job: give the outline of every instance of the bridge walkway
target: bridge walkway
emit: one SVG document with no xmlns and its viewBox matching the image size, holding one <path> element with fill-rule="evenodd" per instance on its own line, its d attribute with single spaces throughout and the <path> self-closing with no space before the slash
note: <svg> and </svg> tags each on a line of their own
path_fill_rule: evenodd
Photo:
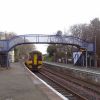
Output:
<svg viewBox="0 0 100 100">
<path fill-rule="evenodd" d="M 24 65 L 20 63 L 12 63 L 10 68 L 8 69 L 0 69 L 0 100 L 62 100 L 62 98 L 55 93 L 46 86 L 38 79 L 30 73 Z"/>
</svg>

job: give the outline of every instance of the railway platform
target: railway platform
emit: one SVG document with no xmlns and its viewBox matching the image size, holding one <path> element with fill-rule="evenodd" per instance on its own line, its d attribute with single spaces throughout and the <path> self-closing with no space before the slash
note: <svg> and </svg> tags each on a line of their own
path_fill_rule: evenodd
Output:
<svg viewBox="0 0 100 100">
<path fill-rule="evenodd" d="M 76 78 L 91 82 L 91 83 L 96 84 L 100 86 L 100 68 L 91 68 L 87 67 L 86 69 L 86 67 L 76 66 L 69 64 L 58 63 L 52 62 L 44 62 L 44 64 L 51 65 L 51 66 L 55 66 L 60 70 L 67 73 L 68 74 L 75 77 Z"/>
<path fill-rule="evenodd" d="M 33 77 L 33 74 L 29 72 L 29 70 L 21 63 L 12 63 L 10 68 L 8 69 L 6 69 L 0 70 L 0 100 L 64 100 L 64 97 L 60 97 L 62 96 L 59 94 L 58 94 L 49 88 L 38 79 L 35 75 Z M 67 100 L 67 98 L 65 98 L 65 99 Z"/>
</svg>

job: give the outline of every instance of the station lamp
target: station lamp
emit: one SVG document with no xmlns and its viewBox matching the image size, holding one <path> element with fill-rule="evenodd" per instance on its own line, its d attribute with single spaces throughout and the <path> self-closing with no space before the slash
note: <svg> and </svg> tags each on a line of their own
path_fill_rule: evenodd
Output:
<svg viewBox="0 0 100 100">
<path fill-rule="evenodd" d="M 86 49 L 84 48 L 80 48 L 81 53 L 82 52 L 86 51 Z"/>
</svg>

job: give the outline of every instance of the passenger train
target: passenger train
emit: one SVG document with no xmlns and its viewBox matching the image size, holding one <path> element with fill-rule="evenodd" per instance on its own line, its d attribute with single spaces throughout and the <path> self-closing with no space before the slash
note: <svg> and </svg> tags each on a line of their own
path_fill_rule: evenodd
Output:
<svg viewBox="0 0 100 100">
<path fill-rule="evenodd" d="M 25 62 L 25 65 L 32 71 L 39 71 L 42 67 L 42 62 L 43 64 L 42 57 L 42 53 L 39 51 L 33 51 L 29 53 L 29 57 L 28 58 Z"/>
</svg>

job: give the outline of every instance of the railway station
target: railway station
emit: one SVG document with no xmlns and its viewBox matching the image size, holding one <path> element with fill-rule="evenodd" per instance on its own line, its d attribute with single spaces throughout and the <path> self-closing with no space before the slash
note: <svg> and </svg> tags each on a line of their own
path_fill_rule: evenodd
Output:
<svg viewBox="0 0 100 100">
<path fill-rule="evenodd" d="M 0 0 L 0 59 L 0 100 L 100 100 L 100 12 L 100 0 Z"/>
<path fill-rule="evenodd" d="M 100 12 L 100 0 L 0 0 L 0 42 L 0 100 L 100 100 Z"/>
<path fill-rule="evenodd" d="M 90 66 L 95 66 L 95 59 L 92 59 L 95 54 L 95 44 L 93 43 L 89 43 L 78 38 L 73 36 L 69 36 L 49 35 L 32 34 L 30 35 L 22 35 L 16 36 L 8 40 L 0 40 L 0 46 L 3 48 L 0 48 L 0 64 L 2 68 L 4 68 L 5 69 L 1 71 L 0 76 L 3 81 L 0 81 L 1 83 L 0 87 L 2 91 L 0 93 L 0 99 L 3 100 L 30 100 L 34 99 L 35 100 L 71 100 L 69 99 L 76 100 L 81 100 L 79 99 L 88 100 L 86 99 L 93 100 L 99 100 L 100 98 L 100 93 L 99 89 L 100 83 L 100 70 L 96 69 L 95 70 Z M 34 51 L 30 53 L 28 61 L 19 60 L 19 63 L 11 63 L 9 53 L 10 55 L 10 51 L 18 45 L 25 44 L 34 44 L 32 43 L 37 44 L 41 43 L 42 44 L 60 44 L 73 45 L 77 47 L 77 51 L 73 51 L 73 64 L 67 64 L 69 63 L 64 64 L 57 62 L 42 62 L 42 54 L 39 52 Z M 34 71 L 39 71 L 35 73 L 34 72 Z"/>
</svg>

